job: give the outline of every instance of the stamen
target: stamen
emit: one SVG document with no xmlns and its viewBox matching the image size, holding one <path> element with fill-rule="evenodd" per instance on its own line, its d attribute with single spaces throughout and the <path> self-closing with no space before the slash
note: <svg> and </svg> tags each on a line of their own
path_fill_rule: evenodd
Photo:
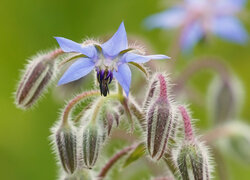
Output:
<svg viewBox="0 0 250 180">
<path fill-rule="evenodd" d="M 105 69 L 106 70 L 101 70 L 97 69 L 97 79 L 99 84 L 100 90 L 101 95 L 106 96 L 107 96 L 108 93 L 109 95 L 109 89 L 108 84 L 110 84 L 113 78 L 113 74 L 111 70 Z"/>
</svg>

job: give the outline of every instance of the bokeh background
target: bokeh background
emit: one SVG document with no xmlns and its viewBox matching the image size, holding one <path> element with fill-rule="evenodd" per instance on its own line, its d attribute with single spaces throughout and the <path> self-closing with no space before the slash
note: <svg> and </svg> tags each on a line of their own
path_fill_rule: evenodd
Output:
<svg viewBox="0 0 250 180">
<path fill-rule="evenodd" d="M 63 107 L 63 101 L 59 101 L 54 98 L 52 90 L 40 101 L 39 105 L 31 110 L 25 111 L 20 110 L 15 107 L 13 95 L 19 78 L 20 72 L 29 57 L 38 51 L 53 48 L 58 46 L 53 36 L 62 36 L 79 42 L 82 38 L 107 36 L 115 32 L 121 22 L 124 21 L 128 35 L 146 43 L 146 46 L 150 45 L 149 50 L 155 53 L 165 53 L 170 56 L 171 45 L 175 39 L 175 32 L 161 30 L 145 31 L 142 26 L 142 20 L 149 15 L 163 10 L 175 1 L 169 1 L 165 2 L 156 0 L 97 0 L 93 1 L 77 0 L 68 1 L 64 0 L 0 0 L 0 63 L 0 118 L 0 179 L 5 180 L 54 180 L 57 176 L 57 168 L 55 159 L 51 149 L 49 138 L 51 127 L 57 119 L 59 115 L 59 108 Z M 207 45 L 203 45 L 196 48 L 193 54 L 187 55 L 181 55 L 176 62 L 176 72 L 178 72 L 196 56 L 211 54 L 223 58 L 242 82 L 245 90 L 245 95 L 243 109 L 240 116 L 244 121 L 250 123 L 250 113 L 249 109 L 250 105 L 250 45 L 249 41 L 245 46 L 236 45 L 216 38 L 214 38 Z M 242 163 L 226 154 L 226 162 L 231 179 L 237 179 L 246 180 L 250 179 L 250 165 Z M 200 106 L 190 101 L 194 119 L 199 119 L 196 126 L 202 130 L 206 130 L 211 125 L 206 112 L 206 108 Z M 191 83 L 199 89 L 204 95 L 212 75 L 206 72 L 201 72 L 192 79 Z M 247 7 L 240 17 L 250 33 L 250 20 L 249 16 L 250 4 L 248 2 Z M 142 174 L 147 174 L 147 169 L 140 170 L 143 178 L 146 179 Z M 167 63 L 160 66 L 167 66 Z"/>
</svg>

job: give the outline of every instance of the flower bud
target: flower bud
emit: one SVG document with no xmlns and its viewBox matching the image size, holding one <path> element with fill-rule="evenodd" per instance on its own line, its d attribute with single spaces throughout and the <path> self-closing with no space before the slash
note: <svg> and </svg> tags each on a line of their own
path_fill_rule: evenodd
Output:
<svg viewBox="0 0 250 180">
<path fill-rule="evenodd" d="M 17 106 L 23 109 L 26 109 L 32 106 L 38 99 L 51 81 L 55 70 L 55 63 L 54 59 L 62 52 L 58 50 L 56 51 L 51 52 L 53 53 L 42 54 L 32 58 L 28 65 L 27 66 L 25 71 L 21 79 L 16 92 L 15 101 Z"/>
<path fill-rule="evenodd" d="M 93 179 L 92 175 L 88 169 L 83 168 L 81 169 L 75 170 L 77 171 L 73 174 L 64 174 L 60 175 L 63 176 L 59 179 L 64 180 L 93 180 L 94 178 Z"/>
<path fill-rule="evenodd" d="M 146 108 L 150 103 L 155 94 L 156 89 L 157 87 L 158 79 L 157 77 L 153 77 L 150 83 L 149 82 L 149 86 L 148 90 L 149 89 L 145 100 L 143 104 L 144 104 L 143 107 Z"/>
<path fill-rule="evenodd" d="M 235 77 L 224 80 L 216 79 L 212 82 L 209 93 L 208 97 L 209 97 L 208 101 L 211 114 L 211 118 L 218 123 L 220 123 L 225 122 L 225 121 L 234 119 L 237 115 L 240 108 L 241 103 L 242 99 L 242 94 L 243 89 L 241 85 Z"/>
<path fill-rule="evenodd" d="M 249 124 L 245 123 L 241 120 L 237 119 L 237 120 L 231 122 L 224 125 L 220 127 L 220 129 L 219 133 L 223 133 L 227 135 L 226 136 L 222 136 L 218 141 L 217 146 L 218 144 L 221 148 L 223 153 L 227 153 L 229 156 L 234 158 L 242 163 L 248 164 L 249 166 L 250 162 L 250 150 L 249 152 L 250 146 L 250 128 Z"/>
<path fill-rule="evenodd" d="M 152 158 L 158 160 L 164 155 L 169 138 L 171 133 L 173 117 L 173 110 L 167 96 L 167 86 L 166 81 L 164 76 L 160 74 L 158 78 L 160 82 L 160 90 L 159 97 L 149 107 L 147 111 L 147 148 L 149 153 Z"/>
<path fill-rule="evenodd" d="M 55 137 L 55 141 L 58 152 L 59 157 L 63 168 L 67 173 L 72 174 L 73 174 L 77 166 L 76 138 L 76 131 L 73 126 L 67 125 L 63 127 L 61 125 L 60 127 L 56 132 Z"/>
<path fill-rule="evenodd" d="M 82 137 L 81 144 L 81 148 L 80 146 L 81 151 L 82 165 L 83 167 L 91 169 L 95 164 L 99 155 L 103 140 L 103 131 L 97 125 L 90 122 L 87 126 L 82 128 L 81 132 L 80 132 Z"/>
<path fill-rule="evenodd" d="M 175 161 L 176 161 L 179 172 L 183 180 L 187 180 L 191 179 L 198 180 L 208 180 L 210 177 L 209 161 L 208 163 L 209 158 L 207 152 L 207 151 L 203 145 L 198 143 L 194 141 L 184 141 L 177 153 L 177 155 Z"/>
<path fill-rule="evenodd" d="M 115 123 L 117 127 L 119 124 L 120 117 L 122 112 L 120 112 L 119 108 L 121 108 L 120 106 L 116 107 L 118 105 L 115 103 L 111 102 L 106 102 L 102 107 L 100 112 L 99 113 L 98 118 L 98 122 L 103 130 L 104 135 L 103 136 L 104 140 L 102 141 L 105 141 L 106 137 L 109 136 L 114 125 Z"/>
<path fill-rule="evenodd" d="M 210 176 L 209 157 L 208 151 L 207 151 L 206 147 L 195 138 L 191 121 L 191 118 L 187 110 L 184 106 L 179 106 L 178 108 L 182 117 L 182 119 L 184 126 L 184 140 L 183 142 L 177 151 L 175 160 L 176 166 L 177 166 L 182 177 L 182 179 L 187 180 L 191 179 L 200 180 L 208 180 Z"/>
</svg>

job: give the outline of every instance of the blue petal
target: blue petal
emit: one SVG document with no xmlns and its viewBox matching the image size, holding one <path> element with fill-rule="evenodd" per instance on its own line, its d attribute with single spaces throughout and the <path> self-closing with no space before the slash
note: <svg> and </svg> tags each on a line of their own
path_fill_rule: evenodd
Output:
<svg viewBox="0 0 250 180">
<path fill-rule="evenodd" d="M 91 72 L 95 66 L 95 64 L 91 59 L 87 58 L 80 58 L 70 66 L 61 78 L 58 83 L 58 85 L 66 84 L 67 83 L 77 80 Z"/>
<path fill-rule="evenodd" d="M 220 11 L 225 12 L 235 12 L 239 11 L 245 6 L 246 0 L 217 0 L 215 4 L 215 7 L 217 11 L 222 12 Z"/>
<path fill-rule="evenodd" d="M 124 63 L 119 66 L 118 65 L 118 69 L 117 73 L 114 69 L 113 74 L 114 76 L 119 83 L 121 85 L 125 92 L 128 97 L 131 81 L 131 71 L 128 65 Z"/>
<path fill-rule="evenodd" d="M 204 33 L 200 23 L 198 22 L 193 22 L 193 23 L 188 25 L 188 26 L 184 28 L 182 33 L 181 36 L 180 40 L 181 48 L 186 52 L 187 52 L 193 49 L 193 48 L 204 35 Z"/>
<path fill-rule="evenodd" d="M 117 31 L 108 41 L 101 45 L 102 48 L 105 55 L 111 56 L 115 56 L 119 54 L 119 52 L 128 48 L 128 44 L 126 32 L 123 21 Z"/>
<path fill-rule="evenodd" d="M 55 37 L 55 38 L 63 51 L 66 52 L 76 52 L 81 53 L 91 58 L 94 58 L 92 57 L 96 56 L 97 52 L 94 46 L 90 45 L 88 46 L 82 47 L 82 45 L 71 40 L 61 37 Z"/>
<path fill-rule="evenodd" d="M 230 41 L 242 44 L 246 42 L 248 38 L 248 35 L 246 31 L 241 23 L 237 18 L 230 16 L 226 16 L 222 17 L 216 18 L 214 22 L 212 27 L 212 31 L 217 35 L 221 37 Z"/>
<path fill-rule="evenodd" d="M 169 10 L 159 13 L 152 15 L 145 19 L 144 24 L 148 29 L 161 28 L 174 28 L 180 26 L 184 19 L 186 12 L 184 9 L 185 8 L 178 7 L 174 7 Z"/>
<path fill-rule="evenodd" d="M 149 61 L 150 60 L 156 60 L 169 59 L 171 58 L 165 55 L 151 55 L 145 56 L 132 53 L 126 53 L 122 58 L 122 62 L 129 62 L 144 63 Z"/>
</svg>

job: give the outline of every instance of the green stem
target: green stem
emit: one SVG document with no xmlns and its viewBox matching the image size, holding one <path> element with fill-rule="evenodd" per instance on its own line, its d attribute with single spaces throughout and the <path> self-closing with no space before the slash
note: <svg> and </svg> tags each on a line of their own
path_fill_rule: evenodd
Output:
<svg viewBox="0 0 250 180">
<path fill-rule="evenodd" d="M 102 107 L 103 103 L 105 103 L 107 100 L 114 99 L 116 100 L 121 98 L 119 94 L 110 94 L 110 95 L 106 97 L 102 97 L 97 104 L 94 110 L 93 115 L 91 121 L 93 123 L 95 123 L 100 109 Z"/>
<path fill-rule="evenodd" d="M 68 124 L 68 118 L 71 111 L 74 106 L 75 105 L 81 101 L 82 100 L 86 99 L 86 98 L 95 96 L 99 95 L 99 91 L 97 89 L 96 91 L 92 91 L 84 92 L 81 94 L 80 94 L 70 101 L 67 105 L 63 113 L 62 127 L 63 126 Z"/>
<path fill-rule="evenodd" d="M 132 113 L 134 114 L 138 121 L 143 131 L 146 131 L 146 127 L 144 122 L 145 118 L 145 114 L 143 112 L 140 108 L 136 103 L 130 100 L 128 105 L 131 110 Z"/>
<path fill-rule="evenodd" d="M 117 82 L 118 90 L 119 99 L 124 108 L 126 115 L 131 125 L 131 131 L 132 133 L 134 129 L 134 125 L 131 113 L 128 106 L 128 100 L 123 94 L 123 90 L 120 84 Z"/>
<path fill-rule="evenodd" d="M 137 146 L 137 144 L 130 146 L 125 148 L 113 156 L 103 168 L 99 174 L 98 176 L 98 180 L 100 180 L 104 178 L 105 178 L 106 175 L 113 165 L 122 157 L 128 153 L 132 150 L 136 148 Z"/>
</svg>

